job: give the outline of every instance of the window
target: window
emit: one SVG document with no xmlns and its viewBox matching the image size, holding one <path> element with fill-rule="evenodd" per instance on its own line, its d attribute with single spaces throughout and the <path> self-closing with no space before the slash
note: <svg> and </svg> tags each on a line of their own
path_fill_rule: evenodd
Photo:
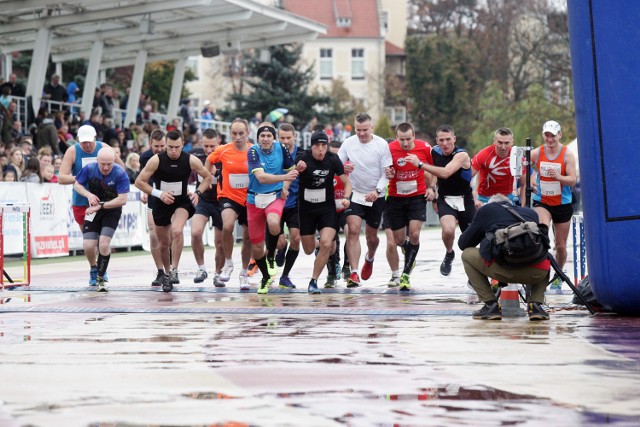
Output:
<svg viewBox="0 0 640 427">
<path fill-rule="evenodd" d="M 351 75 L 353 80 L 364 80 L 365 76 L 364 49 L 352 49 L 351 54 Z"/>
<path fill-rule="evenodd" d="M 319 75 L 320 79 L 333 79 L 333 64 L 332 49 L 320 49 L 320 55 L 319 68 L 320 66 Z"/>
<path fill-rule="evenodd" d="M 383 34 L 384 35 L 388 34 L 389 30 L 389 12 L 387 11 L 382 11 L 381 14 L 381 22 L 382 26 Z"/>
</svg>

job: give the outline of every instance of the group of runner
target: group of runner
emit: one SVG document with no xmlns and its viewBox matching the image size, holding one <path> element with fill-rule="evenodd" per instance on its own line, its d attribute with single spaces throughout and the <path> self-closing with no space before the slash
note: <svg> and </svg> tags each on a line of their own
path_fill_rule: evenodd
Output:
<svg viewBox="0 0 640 427">
<path fill-rule="evenodd" d="M 496 130 L 493 143 L 473 157 L 457 145 L 454 129 L 446 124 L 437 128 L 435 146 L 416 139 L 413 125 L 404 122 L 396 127 L 396 139 L 389 142 L 373 134 L 372 118 L 364 112 L 355 116 L 355 134 L 341 143 L 332 142 L 320 128 L 311 135 L 311 147 L 305 151 L 295 146 L 296 131 L 289 123 L 276 128 L 269 122 L 260 123 L 252 145 L 247 121 L 235 118 L 230 127 L 231 142 L 220 146 L 220 136 L 213 128 L 203 131 L 201 152 L 185 153 L 183 136 L 179 131 L 153 132 L 150 150 L 141 156 L 142 170 L 134 185 L 143 192 L 142 201 L 148 203 L 152 255 L 158 271 L 152 284 L 169 293 L 180 280 L 178 271 L 183 245 L 183 228 L 191 217 L 192 246 L 198 269 L 193 282 L 200 283 L 208 279 L 202 235 L 210 218 L 215 230 L 215 262 L 214 287 L 225 287 L 230 281 L 235 267 L 233 260 L 236 221 L 242 229 L 241 262 L 238 279 L 241 291 L 250 289 L 248 267 L 252 257 L 262 275 L 257 293 L 267 293 L 281 266 L 285 267 L 278 283 L 282 289 L 296 288 L 289 275 L 302 247 L 306 254 L 316 254 L 307 290 L 311 294 L 321 293 L 318 280 L 326 265 L 328 273 L 324 288 L 334 288 L 341 274 L 351 289 L 372 276 L 380 225 L 387 234 L 387 256 L 392 274 L 387 286 L 410 290 L 410 278 L 420 246 L 420 231 L 426 218 L 426 202 L 432 202 L 439 217 L 446 254 L 439 268 L 443 276 L 451 274 L 456 224 L 464 232 L 478 208 L 493 194 L 504 194 L 517 204 L 524 190 L 508 166 L 514 136 L 507 127 Z M 109 151 L 88 134 L 81 138 L 78 144 L 64 156 L 61 184 L 75 183 L 74 214 L 83 231 L 87 258 L 91 267 L 90 284 L 98 284 L 98 291 L 105 291 L 108 240 L 114 233 L 129 188 L 118 184 L 121 169 Z M 566 243 L 572 212 L 566 193 L 575 182 L 575 158 L 559 142 L 562 134 L 558 123 L 551 121 L 543 125 L 544 144 L 532 152 L 531 159 L 538 172 L 534 203 L 543 222 L 553 221 L 558 261 L 562 266 L 566 259 Z M 340 265 L 341 248 L 338 231 L 342 228 L 346 237 L 342 269 Z M 361 268 L 360 234 L 364 222 L 366 248 Z M 190 193 L 188 185 L 194 174 L 198 177 L 196 190 Z M 397 247 L 404 253 L 404 264 L 400 268 Z M 286 224 L 289 234 L 288 245 L 282 233 Z M 478 174 L 476 186 L 471 181 Z M 97 160 L 98 166 L 87 165 Z"/>
</svg>

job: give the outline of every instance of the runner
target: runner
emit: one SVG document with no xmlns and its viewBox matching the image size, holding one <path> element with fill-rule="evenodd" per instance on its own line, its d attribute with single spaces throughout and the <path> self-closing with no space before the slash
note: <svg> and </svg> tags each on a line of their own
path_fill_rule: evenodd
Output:
<svg viewBox="0 0 640 427">
<path fill-rule="evenodd" d="M 104 279 L 109 263 L 111 250 L 110 243 L 117 227 L 122 213 L 122 207 L 126 204 L 130 188 L 128 176 L 124 168 L 115 164 L 115 154 L 112 148 L 105 146 L 99 150 L 97 157 L 97 163 L 90 163 L 82 168 L 76 176 L 74 188 L 77 193 L 88 200 L 89 206 L 86 210 L 83 226 L 83 250 L 98 252 L 97 265 L 91 266 L 97 270 L 96 285 L 96 292 L 107 292 Z"/>
<path fill-rule="evenodd" d="M 211 175 L 197 158 L 183 151 L 184 141 L 181 131 L 174 130 L 166 133 L 167 151 L 153 156 L 149 161 L 136 180 L 135 185 L 142 191 L 159 199 L 152 212 L 160 247 L 160 251 L 165 273 L 162 286 L 163 292 L 169 292 L 173 289 L 173 285 L 179 283 L 178 268 L 184 243 L 183 230 L 187 220 L 194 214 L 195 208 L 203 192 L 211 186 Z M 192 193 L 188 191 L 188 181 L 192 170 L 197 172 L 203 179 L 196 191 Z M 154 188 L 150 185 L 149 180 L 153 177 Z M 171 258 L 169 252 L 171 246 Z"/>
<path fill-rule="evenodd" d="M 338 221 L 336 209 L 337 202 L 334 198 L 333 182 L 336 175 L 344 187 L 344 194 L 340 202 L 343 208 L 347 208 L 350 204 L 351 184 L 345 172 L 344 167 L 338 156 L 328 151 L 329 138 L 323 131 L 315 131 L 311 137 L 311 148 L 299 154 L 296 167 L 300 173 L 299 203 L 300 211 L 305 213 L 300 218 L 300 230 L 303 249 L 307 255 L 313 253 L 316 248 L 316 230 L 320 233 L 319 245 L 310 282 L 308 288 L 308 292 L 314 294 L 320 293 L 317 283 L 318 278 L 328 259 L 330 253 L 336 249 L 334 239 L 337 231 Z"/>
<path fill-rule="evenodd" d="M 221 282 L 227 283 L 230 279 L 234 266 L 232 258 L 235 240 L 234 232 L 236 220 L 242 228 L 241 268 L 239 276 L 240 290 L 246 290 L 250 289 L 247 271 L 251 252 L 250 240 L 248 235 L 246 201 L 249 182 L 247 159 L 247 153 L 251 145 L 248 141 L 248 123 L 242 119 L 234 119 L 230 127 L 231 143 L 219 147 L 206 159 L 209 165 L 219 164 L 221 168 L 221 177 L 218 182 L 218 200 L 221 208 L 222 226 L 222 245 L 225 259 L 224 265 L 218 278 L 217 286 L 221 286 Z"/>
</svg>

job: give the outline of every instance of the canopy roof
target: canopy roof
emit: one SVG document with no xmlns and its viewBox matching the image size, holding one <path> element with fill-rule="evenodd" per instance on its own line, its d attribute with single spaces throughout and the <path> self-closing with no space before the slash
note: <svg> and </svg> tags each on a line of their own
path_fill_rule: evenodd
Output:
<svg viewBox="0 0 640 427">
<path fill-rule="evenodd" d="M 100 68 L 109 68 L 134 64 L 139 50 L 148 51 L 147 62 L 176 59 L 200 54 L 202 47 L 219 46 L 222 53 L 249 48 L 254 48 L 313 39 L 326 32 L 325 26 L 280 9 L 263 5 L 250 0 L 0 0 L 0 52 L 5 53 L 34 49 L 38 28 L 49 27 L 52 33 L 51 50 L 52 61 L 57 62 L 89 57 L 93 41 L 104 41 Z"/>
</svg>

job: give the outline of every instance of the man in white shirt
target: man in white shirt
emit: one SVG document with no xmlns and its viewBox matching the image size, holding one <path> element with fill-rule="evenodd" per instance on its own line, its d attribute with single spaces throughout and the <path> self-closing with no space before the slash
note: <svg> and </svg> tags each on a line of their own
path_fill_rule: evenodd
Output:
<svg viewBox="0 0 640 427">
<path fill-rule="evenodd" d="M 371 277 L 374 258 L 379 242 L 377 234 L 385 202 L 384 195 L 388 182 L 387 169 L 392 166 L 392 157 L 387 142 L 383 139 L 373 134 L 373 128 L 370 116 L 366 113 L 359 113 L 355 119 L 355 135 L 348 138 L 343 142 L 338 154 L 341 160 L 345 165 L 345 170 L 349 175 L 353 188 L 350 206 L 345 211 L 346 219 L 349 231 L 347 237 L 347 250 L 352 273 L 347 281 L 347 287 L 351 288 L 360 286 L 359 261 L 361 250 L 359 235 L 363 219 L 366 221 L 365 233 L 367 244 L 367 251 L 362 271 L 362 279 L 366 280 Z"/>
</svg>

